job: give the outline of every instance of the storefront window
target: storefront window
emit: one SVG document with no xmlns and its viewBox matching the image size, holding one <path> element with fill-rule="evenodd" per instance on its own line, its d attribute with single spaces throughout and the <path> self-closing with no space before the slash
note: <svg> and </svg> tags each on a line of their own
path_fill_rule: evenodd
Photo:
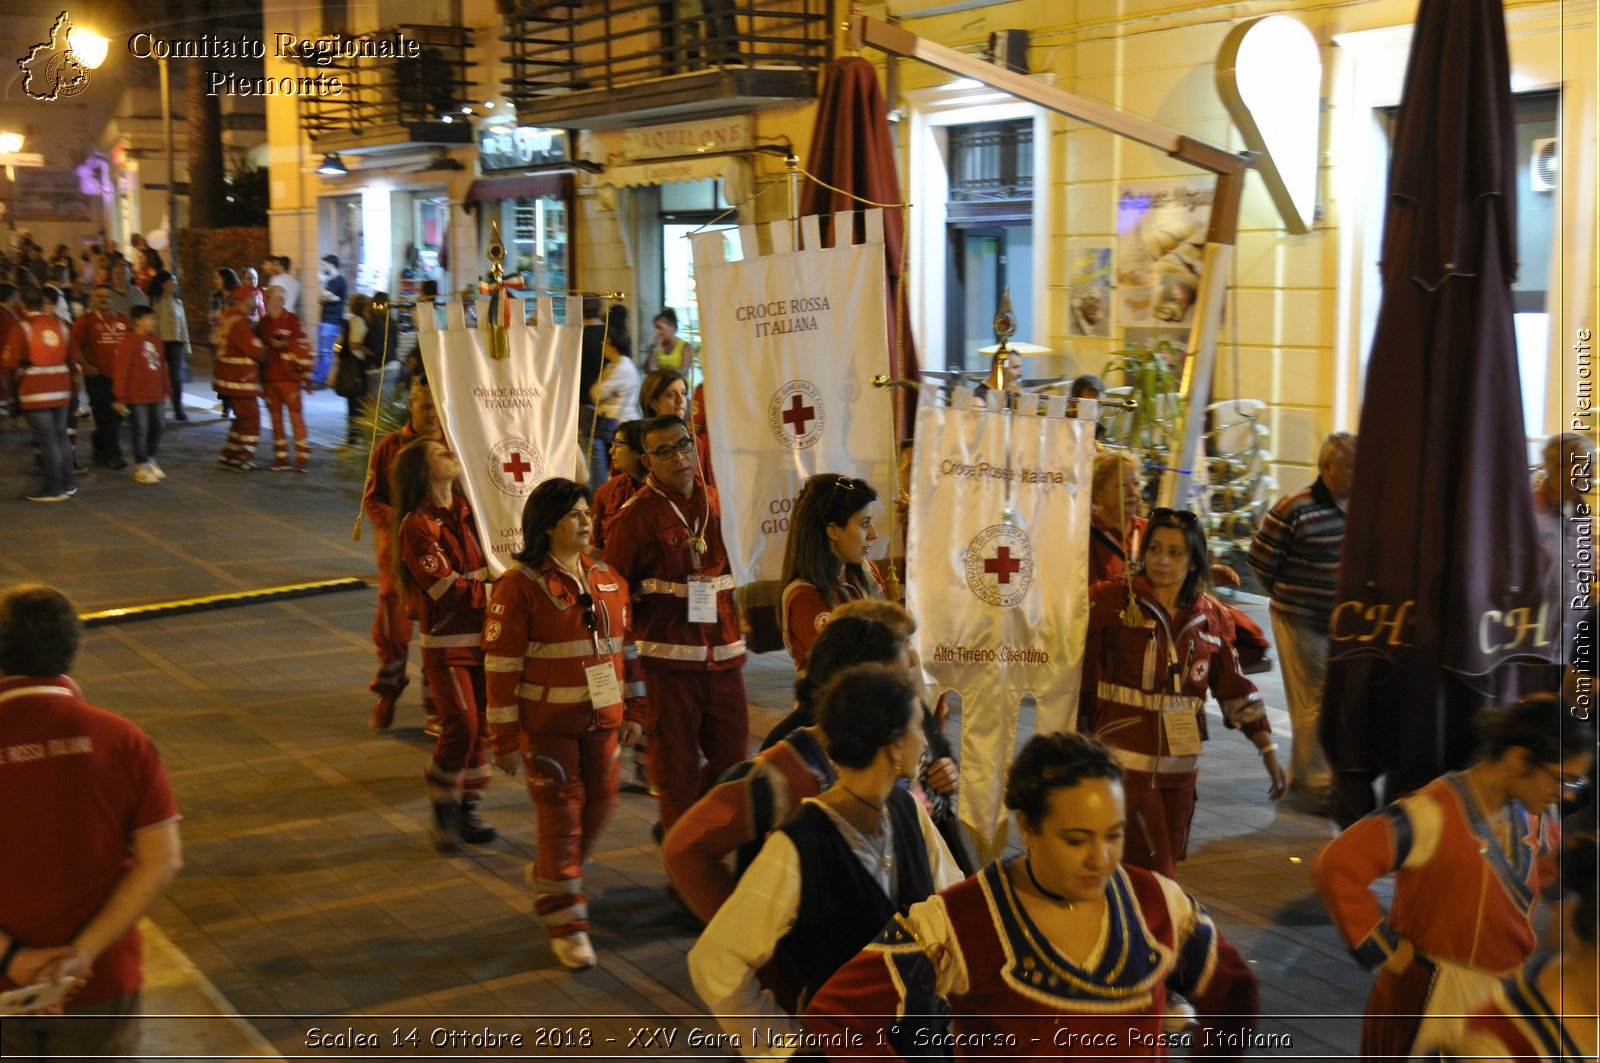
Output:
<svg viewBox="0 0 1600 1063">
<path fill-rule="evenodd" d="M 409 232 L 396 234 L 402 252 L 399 293 L 402 299 L 414 299 L 420 294 L 423 281 L 432 280 L 438 283 L 441 290 L 449 290 L 445 260 L 450 216 L 449 198 L 441 193 L 399 193 L 398 198 L 409 199 L 410 210 L 403 213 L 397 210 L 394 215 L 397 222 L 404 217 L 409 223 Z"/>
<path fill-rule="evenodd" d="M 520 273 L 525 286 L 530 289 L 559 290 L 568 288 L 568 221 L 565 201 L 559 197 L 527 197 L 499 201 L 500 229 L 507 240 L 506 271 Z"/>
<path fill-rule="evenodd" d="M 688 236 L 702 229 L 729 209 L 722 180 L 707 180 L 672 182 L 660 186 L 661 247 L 661 307 L 673 308 L 679 323 L 678 335 L 698 346 L 701 341 L 692 246 Z M 727 215 L 716 228 L 724 233 L 727 259 L 741 258 L 739 233 L 734 215 Z M 658 308 L 645 307 L 645 312 L 652 319 Z M 645 320 L 646 342 L 651 338 Z"/>
</svg>

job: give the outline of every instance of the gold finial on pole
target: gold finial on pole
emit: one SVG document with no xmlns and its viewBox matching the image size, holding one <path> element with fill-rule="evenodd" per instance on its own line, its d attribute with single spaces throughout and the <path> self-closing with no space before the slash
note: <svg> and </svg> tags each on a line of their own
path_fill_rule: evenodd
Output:
<svg viewBox="0 0 1600 1063">
<path fill-rule="evenodd" d="M 982 385 L 992 391 L 1007 391 L 1010 376 L 1009 367 L 1011 352 L 1008 346 L 1008 340 L 1017 330 L 1008 284 L 1003 293 L 1001 303 L 993 322 L 993 330 L 998 342 L 998 347 L 994 353 L 990 372 Z"/>
<path fill-rule="evenodd" d="M 485 319 L 479 325 L 484 329 L 487 349 L 491 358 L 498 360 L 510 359 L 509 328 L 513 323 L 521 323 L 520 305 L 510 289 L 523 287 L 520 273 L 510 280 L 505 279 L 503 266 L 505 251 L 497 221 L 492 221 L 490 242 L 486 253 L 490 264 L 488 284 L 480 286 L 480 293 L 490 294 L 490 302 Z"/>
</svg>

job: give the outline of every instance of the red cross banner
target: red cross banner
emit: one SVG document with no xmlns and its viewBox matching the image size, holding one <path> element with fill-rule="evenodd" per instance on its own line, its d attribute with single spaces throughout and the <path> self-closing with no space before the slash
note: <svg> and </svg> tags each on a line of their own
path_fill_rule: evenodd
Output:
<svg viewBox="0 0 1600 1063">
<path fill-rule="evenodd" d="M 765 226 L 772 253 L 756 253 L 763 233 L 754 225 L 738 229 L 742 257 L 729 259 L 727 233 L 712 232 L 693 237 L 712 463 L 722 496 L 722 527 L 735 577 L 740 584 L 778 580 L 794 502 L 806 476 L 825 472 L 865 478 L 888 500 L 894 487 L 892 410 L 888 394 L 869 385 L 872 375 L 888 372 L 882 212 L 865 211 L 864 242 L 821 247 L 819 217 L 800 218 L 801 249 L 795 249 L 789 221 Z M 834 218 L 833 231 L 850 236 L 857 223 L 852 212 Z"/>
<path fill-rule="evenodd" d="M 578 465 L 578 371 L 581 354 L 581 300 L 566 300 L 565 324 L 556 324 L 552 299 L 542 298 L 536 301 L 534 324 L 523 323 L 524 301 L 503 293 L 510 315 L 508 360 L 491 357 L 487 330 L 466 327 L 460 302 L 451 303 L 446 330 L 438 330 L 433 313 L 418 314 L 419 349 L 450 444 L 462 459 L 464 488 L 473 510 L 492 575 L 499 576 L 522 546 L 521 515 L 527 497 L 540 482 L 552 476 L 572 476 Z M 480 321 L 487 321 L 488 307 L 479 299 Z"/>
<path fill-rule="evenodd" d="M 1066 418 L 1066 399 L 1013 394 L 1011 411 L 998 407 L 1006 396 L 991 392 L 984 399 L 960 388 L 947 406 L 925 391 L 917 413 L 908 538 L 908 606 L 919 621 L 918 650 L 934 691 L 960 694 L 962 784 L 958 810 L 983 860 L 994 859 L 1007 840 L 1002 794 L 1006 770 L 1012 758 L 1025 701 L 1033 702 L 1036 731 L 1043 733 L 1074 729 L 1087 615 L 1087 570 L 1094 421 Z"/>
</svg>

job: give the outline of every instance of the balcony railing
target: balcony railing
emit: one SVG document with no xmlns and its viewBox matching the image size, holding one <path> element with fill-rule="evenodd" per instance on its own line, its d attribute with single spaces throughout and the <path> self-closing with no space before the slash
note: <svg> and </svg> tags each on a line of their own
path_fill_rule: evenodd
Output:
<svg viewBox="0 0 1600 1063">
<path fill-rule="evenodd" d="M 553 3 L 542 0 L 517 0 L 505 4 L 511 78 L 506 79 L 507 95 L 520 111 L 542 124 L 579 128 L 601 128 L 666 117 L 708 117 L 772 104 L 816 98 L 821 68 L 831 59 L 834 0 L 587 0 L 581 3 Z"/>
<path fill-rule="evenodd" d="M 338 96 L 302 96 L 300 119 L 317 148 L 344 151 L 358 150 L 363 146 L 402 142 L 446 145 L 471 143 L 473 127 L 462 111 L 476 101 L 466 50 L 473 44 L 471 31 L 458 26 L 402 24 L 374 33 L 379 38 L 400 36 L 419 45 L 418 58 L 337 58 L 331 66 L 316 69 L 341 80 L 344 91 Z"/>
</svg>

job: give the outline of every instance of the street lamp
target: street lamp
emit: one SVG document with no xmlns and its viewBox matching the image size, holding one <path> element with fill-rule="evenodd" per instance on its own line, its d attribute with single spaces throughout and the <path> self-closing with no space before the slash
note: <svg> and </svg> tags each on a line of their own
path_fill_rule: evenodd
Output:
<svg viewBox="0 0 1600 1063">
<path fill-rule="evenodd" d="M 106 59 L 110 42 L 107 38 L 93 31 L 74 26 L 67 34 L 68 47 L 82 65 L 90 69 L 98 69 Z"/>
</svg>

